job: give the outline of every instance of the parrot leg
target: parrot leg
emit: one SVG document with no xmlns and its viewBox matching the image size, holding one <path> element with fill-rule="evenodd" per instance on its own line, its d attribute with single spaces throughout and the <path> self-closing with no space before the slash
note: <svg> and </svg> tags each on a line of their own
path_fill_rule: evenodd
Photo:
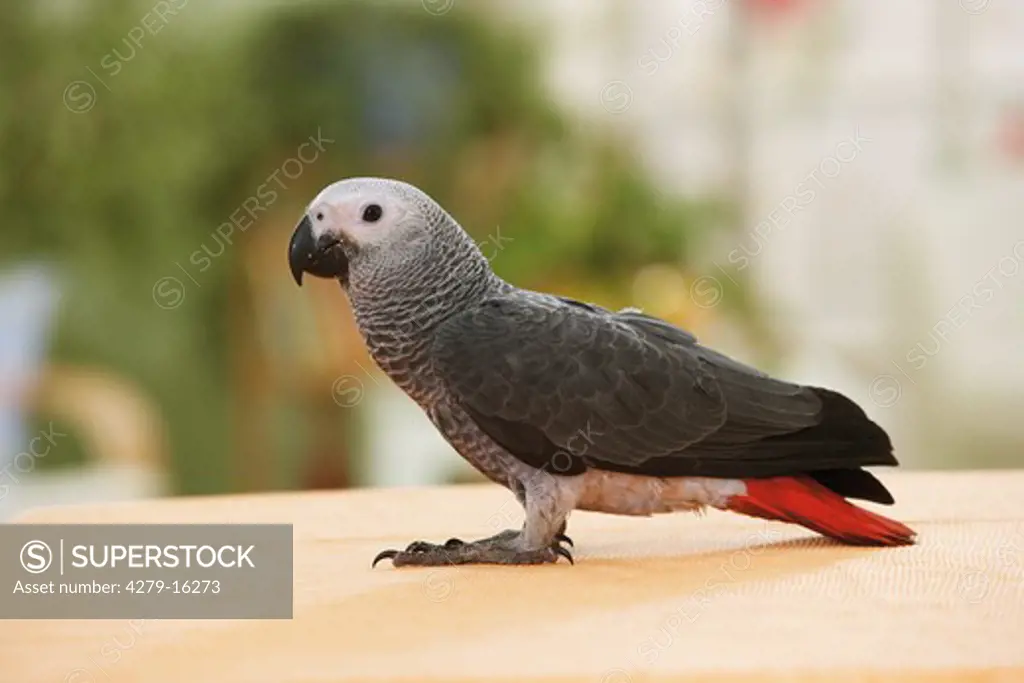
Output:
<svg viewBox="0 0 1024 683">
<path fill-rule="evenodd" d="M 559 492 L 545 490 L 539 495 L 517 496 L 525 505 L 527 517 L 522 530 L 506 530 L 487 538 L 468 543 L 454 537 L 441 545 L 416 540 L 403 550 L 387 549 L 378 554 L 373 562 L 374 567 L 382 559 L 391 559 L 394 566 L 440 566 L 466 564 L 494 564 L 517 565 L 555 563 L 561 556 L 573 563 L 573 558 L 567 546 L 573 546 L 572 540 L 565 535 L 568 513 L 571 507 L 563 508 L 563 496 L 546 494 Z"/>
</svg>

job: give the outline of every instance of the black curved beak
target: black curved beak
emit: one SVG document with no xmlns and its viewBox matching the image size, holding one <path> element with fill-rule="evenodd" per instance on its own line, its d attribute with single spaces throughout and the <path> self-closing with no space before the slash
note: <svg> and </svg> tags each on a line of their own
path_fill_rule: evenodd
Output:
<svg viewBox="0 0 1024 683">
<path fill-rule="evenodd" d="M 289 266 L 296 283 L 301 286 L 304 272 L 322 278 L 335 278 L 347 285 L 349 263 L 340 240 L 330 235 L 321 235 L 319 239 L 314 238 L 311 221 L 307 215 L 302 218 L 291 239 L 289 247 Z"/>
</svg>

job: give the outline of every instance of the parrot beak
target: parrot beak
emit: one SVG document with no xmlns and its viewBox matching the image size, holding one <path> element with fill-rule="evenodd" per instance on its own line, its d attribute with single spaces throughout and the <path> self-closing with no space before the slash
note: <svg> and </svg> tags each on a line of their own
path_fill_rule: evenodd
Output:
<svg viewBox="0 0 1024 683">
<path fill-rule="evenodd" d="M 347 285 L 348 277 L 348 260 L 344 252 L 341 241 L 336 237 L 327 234 L 321 235 L 318 239 L 314 237 L 311 222 L 307 214 L 299 223 L 291 239 L 289 247 L 289 266 L 296 283 L 301 286 L 304 272 L 318 277 L 339 279 L 343 285 Z"/>
</svg>

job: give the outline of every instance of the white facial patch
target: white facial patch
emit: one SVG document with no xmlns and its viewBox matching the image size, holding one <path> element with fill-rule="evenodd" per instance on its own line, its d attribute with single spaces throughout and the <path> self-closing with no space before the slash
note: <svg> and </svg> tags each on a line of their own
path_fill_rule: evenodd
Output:
<svg viewBox="0 0 1024 683">
<path fill-rule="evenodd" d="M 324 189 L 309 206 L 308 214 L 312 223 L 314 237 L 324 234 L 333 234 L 358 246 L 378 244 L 397 233 L 411 221 L 422 221 L 423 217 L 402 197 L 375 183 L 367 183 L 362 187 L 353 181 L 341 181 Z M 372 209 L 373 204 L 380 208 Z M 374 221 L 374 215 L 380 216 Z"/>
</svg>

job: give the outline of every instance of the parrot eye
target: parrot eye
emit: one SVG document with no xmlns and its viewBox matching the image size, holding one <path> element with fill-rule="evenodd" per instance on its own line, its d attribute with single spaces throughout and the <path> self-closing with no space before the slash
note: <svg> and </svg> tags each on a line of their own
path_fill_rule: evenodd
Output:
<svg viewBox="0 0 1024 683">
<path fill-rule="evenodd" d="M 324 217 L 324 215 L 322 211 L 318 211 L 315 216 L 316 220 L 318 221 L 322 221 Z"/>
<path fill-rule="evenodd" d="M 363 211 L 362 218 L 365 222 L 374 223 L 380 219 L 382 215 L 382 209 L 380 205 L 376 204 L 369 204 Z"/>
</svg>

